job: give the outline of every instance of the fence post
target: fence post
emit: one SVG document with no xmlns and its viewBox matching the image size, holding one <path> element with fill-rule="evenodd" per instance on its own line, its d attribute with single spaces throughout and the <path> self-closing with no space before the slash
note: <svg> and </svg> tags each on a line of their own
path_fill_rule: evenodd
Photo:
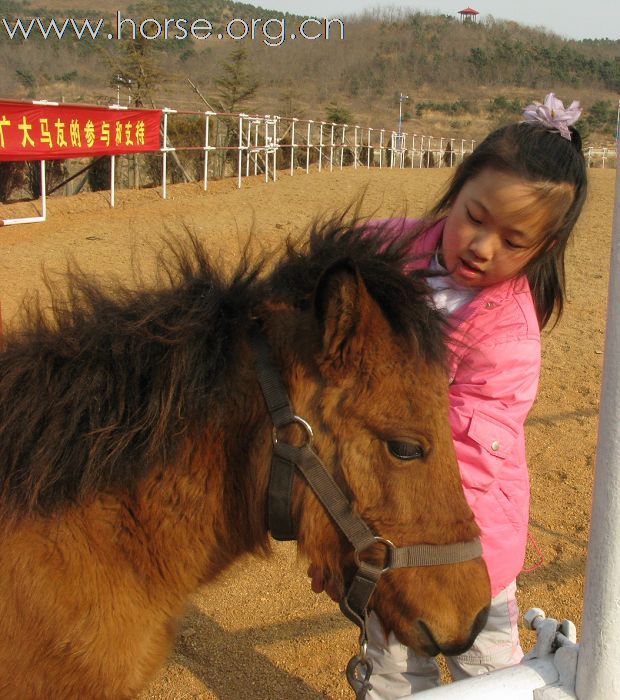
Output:
<svg viewBox="0 0 620 700">
<path fill-rule="evenodd" d="M 115 155 L 112 153 L 110 161 L 110 202 L 111 208 L 115 208 Z"/>
<path fill-rule="evenodd" d="M 238 134 L 239 132 L 238 147 L 238 189 L 242 188 L 241 187 L 242 171 L 242 154 L 243 132 L 243 115 L 239 113 Z"/>
<path fill-rule="evenodd" d="M 309 119 L 308 123 L 307 136 L 306 159 L 306 174 L 310 173 L 309 172 L 309 165 L 310 149 L 311 127 L 313 121 Z"/>
<path fill-rule="evenodd" d="M 41 186 L 42 209 L 41 215 L 44 221 L 46 218 L 46 169 L 45 160 L 41 160 L 40 164 Z"/>
<path fill-rule="evenodd" d="M 293 176 L 294 170 L 294 153 L 296 144 L 295 143 L 295 125 L 298 118 L 292 118 L 291 137 L 291 152 L 290 171 L 290 175 Z"/>
<path fill-rule="evenodd" d="M 208 176 L 209 156 L 209 152 L 210 120 L 211 113 L 206 111 L 205 128 L 205 156 L 204 163 L 203 184 L 203 188 L 205 192 L 208 187 Z"/>
<path fill-rule="evenodd" d="M 343 167 L 343 162 L 345 143 L 345 135 L 347 126 L 345 123 L 343 126 L 341 142 L 340 167 L 341 171 Z"/>
<path fill-rule="evenodd" d="M 582 635 L 577 667 L 576 687 L 577 697 L 587 700 L 609 700 L 620 696 L 620 658 L 618 652 L 618 630 L 620 626 L 620 356 L 617 351 L 620 344 L 620 170 L 617 166 L 614 216 L 607 310 L 607 320 L 595 470 L 591 524 L 586 571 L 584 612 L 582 624 Z M 618 143 L 616 154 L 620 152 Z"/>
<path fill-rule="evenodd" d="M 163 113 L 163 131 L 162 162 L 162 197 L 165 201 L 167 197 L 167 192 L 166 190 L 167 182 L 167 134 L 168 113 L 164 108 Z"/>
</svg>

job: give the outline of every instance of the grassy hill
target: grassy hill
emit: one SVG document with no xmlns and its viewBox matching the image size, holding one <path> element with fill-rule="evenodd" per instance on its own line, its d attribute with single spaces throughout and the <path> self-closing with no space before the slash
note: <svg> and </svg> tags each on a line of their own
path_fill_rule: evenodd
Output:
<svg viewBox="0 0 620 700">
<path fill-rule="evenodd" d="M 410 97 L 404 106 L 404 130 L 431 135 L 478 139 L 495 125 L 515 118 L 525 105 L 553 90 L 565 103 L 579 98 L 587 115 L 581 123 L 587 142 L 613 144 L 620 82 L 620 41 L 600 40 L 571 41 L 548 32 L 490 19 L 480 24 L 462 23 L 452 16 L 424 14 L 395 9 L 344 19 L 344 40 L 335 26 L 329 39 L 303 40 L 298 35 L 302 18 L 243 3 L 191 0 L 134 5 L 113 0 L 48 0 L 44 6 L 0 0 L 1 15 L 10 23 L 17 18 L 77 19 L 105 19 L 106 24 L 98 39 L 78 39 L 67 30 L 61 40 L 52 34 L 47 40 L 33 30 L 27 40 L 16 35 L 12 41 L 0 25 L 0 58 L 5 69 L 0 76 L 0 96 L 108 103 L 117 97 L 113 77 L 120 73 L 133 80 L 156 106 L 203 109 L 204 105 L 187 82 L 189 77 L 208 101 L 217 101 L 217 80 L 232 51 L 242 46 L 247 54 L 246 69 L 260 85 L 252 98 L 243 104 L 244 111 L 324 119 L 329 111 L 359 125 L 397 128 L 400 92 Z M 185 19 L 185 30 L 195 18 L 204 18 L 212 22 L 214 34 L 207 39 L 173 38 L 180 33 L 173 23 L 169 39 L 107 41 L 106 35 L 115 31 L 115 11 L 139 22 L 152 17 L 163 25 L 166 18 Z M 257 20 L 254 39 L 215 38 L 231 19 Z M 261 30 L 268 17 L 274 18 L 269 27 L 271 40 Z M 286 22 L 286 38 L 276 46 L 278 33 Z M 149 23 L 145 30 L 153 35 L 157 25 Z M 310 23 L 309 33 L 317 33 L 321 27 Z M 122 100 L 127 100 L 127 89 L 121 89 Z M 238 34 L 243 26 L 240 22 L 233 27 Z"/>
</svg>

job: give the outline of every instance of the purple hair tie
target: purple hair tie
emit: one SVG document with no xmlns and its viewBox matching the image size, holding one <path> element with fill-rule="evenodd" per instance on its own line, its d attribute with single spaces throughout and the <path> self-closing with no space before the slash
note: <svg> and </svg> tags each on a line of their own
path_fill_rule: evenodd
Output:
<svg viewBox="0 0 620 700">
<path fill-rule="evenodd" d="M 571 140 L 571 135 L 568 127 L 574 124 L 580 118 L 582 111 L 578 101 L 573 101 L 569 108 L 564 108 L 563 102 L 557 98 L 554 93 L 550 93 L 544 98 L 544 103 L 534 102 L 526 107 L 523 113 L 525 122 L 534 124 L 539 123 L 547 127 L 558 131 L 566 139 Z"/>
</svg>

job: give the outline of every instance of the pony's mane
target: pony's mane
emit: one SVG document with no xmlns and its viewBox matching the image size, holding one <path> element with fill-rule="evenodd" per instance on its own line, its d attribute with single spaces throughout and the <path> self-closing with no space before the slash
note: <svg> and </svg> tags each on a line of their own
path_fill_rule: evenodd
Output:
<svg viewBox="0 0 620 700">
<path fill-rule="evenodd" d="M 360 236 L 360 225 L 338 218 L 315 225 L 302 243 L 289 240 L 282 256 L 266 274 L 267 259 L 251 263 L 246 249 L 234 273 L 226 275 L 212 265 L 205 248 L 193 235 L 168 245 L 172 254 L 159 261 L 166 281 L 155 288 L 133 290 L 118 284 L 113 289 L 72 268 L 67 274 L 65 293 L 53 295 L 51 314 L 38 304 L 30 307 L 20 328 L 5 335 L 5 349 L 0 355 L 0 493 L 6 512 L 21 514 L 31 511 L 46 514 L 93 493 L 131 487 L 157 465 L 170 465 L 182 457 L 180 447 L 185 438 L 195 438 L 213 413 L 224 408 L 217 397 L 234 375 L 239 346 L 253 318 L 269 298 L 300 308 L 311 303 L 313 289 L 324 270 L 345 259 L 359 270 L 371 295 L 377 300 L 395 330 L 417 338 L 421 352 L 430 359 L 442 359 L 442 331 L 439 315 L 427 305 L 425 283 L 401 272 L 407 241 L 381 243 L 380 236 Z"/>
</svg>

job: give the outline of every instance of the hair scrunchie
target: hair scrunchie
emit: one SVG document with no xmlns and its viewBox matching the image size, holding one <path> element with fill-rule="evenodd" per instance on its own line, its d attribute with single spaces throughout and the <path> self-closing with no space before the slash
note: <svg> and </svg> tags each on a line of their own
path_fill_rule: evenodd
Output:
<svg viewBox="0 0 620 700">
<path fill-rule="evenodd" d="M 548 128 L 558 131 L 565 139 L 571 140 L 571 133 L 568 127 L 575 123 L 581 116 L 582 110 L 578 101 L 573 101 L 568 108 L 564 108 L 563 102 L 556 97 L 554 93 L 549 93 L 545 98 L 543 103 L 535 102 L 527 106 L 523 113 L 524 121 L 533 124 L 538 123 L 542 124 Z"/>
</svg>

